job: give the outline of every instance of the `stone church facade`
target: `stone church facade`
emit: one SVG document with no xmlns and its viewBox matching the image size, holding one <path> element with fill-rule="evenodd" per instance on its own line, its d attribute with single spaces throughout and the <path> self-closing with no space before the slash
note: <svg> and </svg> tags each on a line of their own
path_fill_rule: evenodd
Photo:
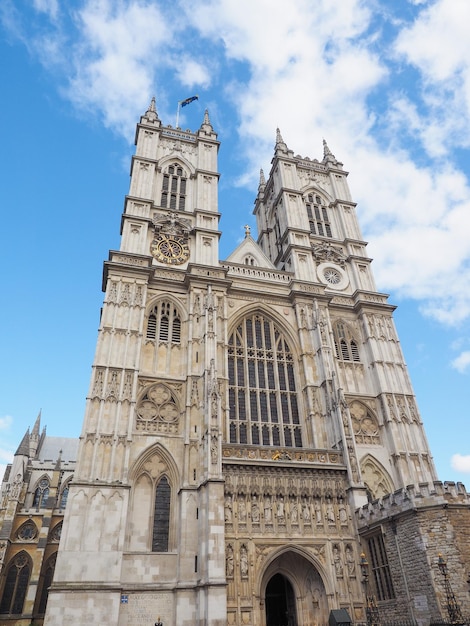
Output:
<svg viewBox="0 0 470 626">
<path fill-rule="evenodd" d="M 245 237 L 224 262 L 219 260 L 218 141 L 207 112 L 196 133 L 162 125 L 153 100 L 137 127 L 130 188 L 122 217 L 120 251 L 111 251 L 104 270 L 104 304 L 74 479 L 71 485 L 56 566 L 45 618 L 46 625 L 83 624 L 134 626 L 162 621 L 165 626 L 298 626 L 327 624 L 332 611 L 344 608 L 354 622 L 366 622 L 366 594 L 373 595 L 384 620 L 414 620 L 423 625 L 445 614 L 446 595 L 436 563 L 440 552 L 448 555 L 454 593 L 463 610 L 469 611 L 465 573 L 470 569 L 470 500 L 463 486 L 439 482 L 402 354 L 387 296 L 377 291 L 343 167 L 324 142 L 322 160 L 294 155 L 278 131 L 268 180 L 261 171 L 255 206 L 258 239 L 245 227 Z M 361 561 L 369 564 L 370 593 L 365 587 Z"/>
</svg>

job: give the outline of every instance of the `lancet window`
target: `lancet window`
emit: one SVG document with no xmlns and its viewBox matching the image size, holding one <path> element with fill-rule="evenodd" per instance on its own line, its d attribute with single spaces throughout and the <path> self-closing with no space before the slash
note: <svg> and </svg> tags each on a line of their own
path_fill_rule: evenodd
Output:
<svg viewBox="0 0 470 626">
<path fill-rule="evenodd" d="M 48 560 L 44 569 L 43 573 L 41 577 L 42 581 L 42 586 L 39 604 L 38 607 L 38 613 L 42 615 L 45 613 L 47 602 L 49 589 L 52 583 L 56 562 L 57 553 L 54 553 Z"/>
<path fill-rule="evenodd" d="M 166 476 L 163 476 L 157 484 L 155 495 L 154 514 L 152 542 L 152 552 L 168 552 L 170 517 L 171 488 Z"/>
<path fill-rule="evenodd" d="M 19 552 L 9 565 L 6 573 L 2 599 L 0 605 L 0 614 L 11 614 L 18 615 L 22 613 L 31 572 L 31 560 L 25 552 Z"/>
<path fill-rule="evenodd" d="M 360 357 L 357 340 L 353 335 L 347 324 L 342 321 L 338 321 L 333 326 L 334 338 L 336 357 L 341 360 L 346 361 L 353 361 L 360 362 Z"/>
<path fill-rule="evenodd" d="M 231 443 L 271 446 L 302 447 L 302 439 L 294 371 L 293 357 L 286 338 L 271 319 L 261 313 L 255 313 L 242 320 L 230 337 L 228 343 L 229 401 L 230 409 L 230 428 L 229 439 Z"/>
<path fill-rule="evenodd" d="M 157 340 L 161 342 L 172 344 L 179 344 L 181 340 L 181 321 L 178 310 L 171 302 L 163 301 L 158 303 L 150 313 L 148 318 L 146 335 L 147 339 Z"/>
<path fill-rule="evenodd" d="M 186 194 L 187 178 L 183 169 L 179 164 L 171 164 L 163 176 L 161 199 L 161 206 L 164 208 L 168 208 L 171 210 L 179 210 L 184 211 L 186 202 Z"/>
<path fill-rule="evenodd" d="M 49 494 L 49 482 L 47 478 L 40 479 L 40 481 L 35 491 L 34 496 L 33 503 L 33 507 L 41 508 L 45 507 Z"/>
<path fill-rule="evenodd" d="M 308 194 L 305 203 L 310 226 L 310 230 L 311 234 L 319 236 L 332 238 L 331 224 L 328 210 L 320 196 L 312 194 Z"/>
</svg>

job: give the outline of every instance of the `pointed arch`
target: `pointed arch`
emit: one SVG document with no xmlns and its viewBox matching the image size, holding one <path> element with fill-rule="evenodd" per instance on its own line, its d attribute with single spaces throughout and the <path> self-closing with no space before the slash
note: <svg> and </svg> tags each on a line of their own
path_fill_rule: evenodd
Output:
<svg viewBox="0 0 470 626">
<path fill-rule="evenodd" d="M 232 443 L 289 447 L 302 447 L 302 429 L 296 382 L 297 373 L 295 367 L 294 353 L 290 345 L 295 345 L 284 328 L 269 314 L 259 308 L 255 308 L 241 315 L 233 325 L 228 337 L 229 418 L 229 432 L 226 438 Z"/>
<path fill-rule="evenodd" d="M 179 470 L 170 453 L 161 444 L 155 444 L 141 455 L 136 461 L 130 471 L 131 495 L 129 502 L 130 512 L 127 533 L 127 541 L 130 549 L 152 552 L 167 552 L 173 549 L 176 541 L 175 526 L 172 522 L 176 517 L 178 503 L 175 496 L 180 482 Z"/>
<path fill-rule="evenodd" d="M 170 346 L 174 344 L 181 344 L 182 335 L 182 321 L 184 317 L 180 304 L 174 299 L 165 294 L 164 298 L 161 297 L 152 301 L 147 310 L 146 319 L 146 327 L 145 336 L 147 340 L 155 341 L 158 344 L 166 344 Z"/>
<path fill-rule="evenodd" d="M 369 454 L 368 454 L 360 460 L 360 466 L 363 479 L 367 489 L 368 497 L 371 500 L 375 500 L 387 494 L 392 493 L 395 489 L 393 481 L 387 471 L 383 466 L 376 458 Z"/>
<path fill-rule="evenodd" d="M 29 555 L 25 551 L 21 551 L 13 557 L 6 567 L 5 574 L 5 581 L 3 589 L 3 595 L 0 604 L 0 614 L 18 615 L 22 614 L 27 592 L 32 569 L 32 561 Z"/>
<path fill-rule="evenodd" d="M 49 496 L 50 482 L 49 477 L 45 474 L 38 480 L 36 488 L 34 492 L 33 503 L 33 507 L 36 507 L 37 509 L 45 507 Z"/>
<path fill-rule="evenodd" d="M 36 612 L 41 615 L 45 614 L 48 597 L 49 589 L 52 583 L 54 573 L 56 564 L 57 552 L 54 552 L 47 560 L 42 570 L 40 578 L 40 586 L 39 601 Z"/>
<path fill-rule="evenodd" d="M 349 323 L 343 319 L 336 319 L 332 324 L 336 356 L 338 360 L 347 361 L 360 362 L 360 355 L 359 346 L 360 342 L 354 331 Z"/>
<path fill-rule="evenodd" d="M 160 196 L 157 200 L 162 208 L 174 211 L 185 211 L 187 204 L 187 199 L 189 188 L 188 181 L 194 174 L 194 169 L 186 159 L 172 155 L 164 159 L 160 162 L 161 181 Z"/>
<path fill-rule="evenodd" d="M 169 386 L 161 382 L 159 382 L 145 388 L 138 399 L 136 407 L 136 430 L 150 432 L 159 432 L 174 433 L 178 432 L 180 411 L 178 399 Z"/>
<path fill-rule="evenodd" d="M 359 400 L 354 400 L 349 403 L 349 407 L 355 439 L 358 444 L 373 445 L 377 445 L 381 444 L 380 427 L 376 414 L 364 403 Z"/>
<path fill-rule="evenodd" d="M 331 238 L 333 237 L 332 228 L 331 210 L 329 206 L 330 202 L 323 190 L 319 190 L 315 188 L 309 188 L 303 195 L 303 199 L 310 227 L 310 231 L 312 235 L 317 236 Z"/>
</svg>

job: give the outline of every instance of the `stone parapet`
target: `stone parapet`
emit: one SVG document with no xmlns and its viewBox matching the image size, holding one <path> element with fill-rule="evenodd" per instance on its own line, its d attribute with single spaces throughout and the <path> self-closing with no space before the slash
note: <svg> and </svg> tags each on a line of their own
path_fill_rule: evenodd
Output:
<svg viewBox="0 0 470 626">
<path fill-rule="evenodd" d="M 382 519 L 412 510 L 438 506 L 447 507 L 454 505 L 465 506 L 470 506 L 470 495 L 462 483 L 436 481 L 432 483 L 421 483 L 417 485 L 409 485 L 365 505 L 356 511 L 356 515 L 359 527 L 371 524 Z"/>
</svg>

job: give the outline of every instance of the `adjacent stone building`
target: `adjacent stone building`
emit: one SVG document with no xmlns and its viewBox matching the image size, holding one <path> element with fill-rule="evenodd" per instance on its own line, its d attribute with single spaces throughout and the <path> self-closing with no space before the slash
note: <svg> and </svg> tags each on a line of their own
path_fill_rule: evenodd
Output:
<svg viewBox="0 0 470 626">
<path fill-rule="evenodd" d="M 52 581 L 70 484 L 75 467 L 78 445 L 78 439 L 47 436 L 45 429 L 41 430 L 39 415 L 31 431 L 26 432 L 14 456 L 13 462 L 8 465 L 2 482 L 0 508 L 0 624 L 17 625 L 41 624 L 44 616 L 49 588 Z"/>
<path fill-rule="evenodd" d="M 207 112 L 197 132 L 161 125 L 154 101 L 138 123 L 130 186 L 122 217 L 120 251 L 111 251 L 104 270 L 104 304 L 75 473 L 70 489 L 59 552 L 46 612 L 45 625 L 86 624 L 133 626 L 154 623 L 159 616 L 165 626 L 298 626 L 327 624 L 334 610 L 344 609 L 354 622 L 366 622 L 366 594 L 378 605 L 380 620 L 414 620 L 423 625 L 446 615 L 447 596 L 437 564 L 440 552 L 447 560 L 450 586 L 464 613 L 468 612 L 469 498 L 462 485 L 439 483 L 402 354 L 387 296 L 377 291 L 343 167 L 324 142 L 322 160 L 294 155 L 278 131 L 268 180 L 261 171 L 254 211 L 259 234 L 255 240 L 246 226 L 244 239 L 223 262 L 219 260 L 218 141 Z M 368 586 L 362 573 L 367 560 Z"/>
</svg>

